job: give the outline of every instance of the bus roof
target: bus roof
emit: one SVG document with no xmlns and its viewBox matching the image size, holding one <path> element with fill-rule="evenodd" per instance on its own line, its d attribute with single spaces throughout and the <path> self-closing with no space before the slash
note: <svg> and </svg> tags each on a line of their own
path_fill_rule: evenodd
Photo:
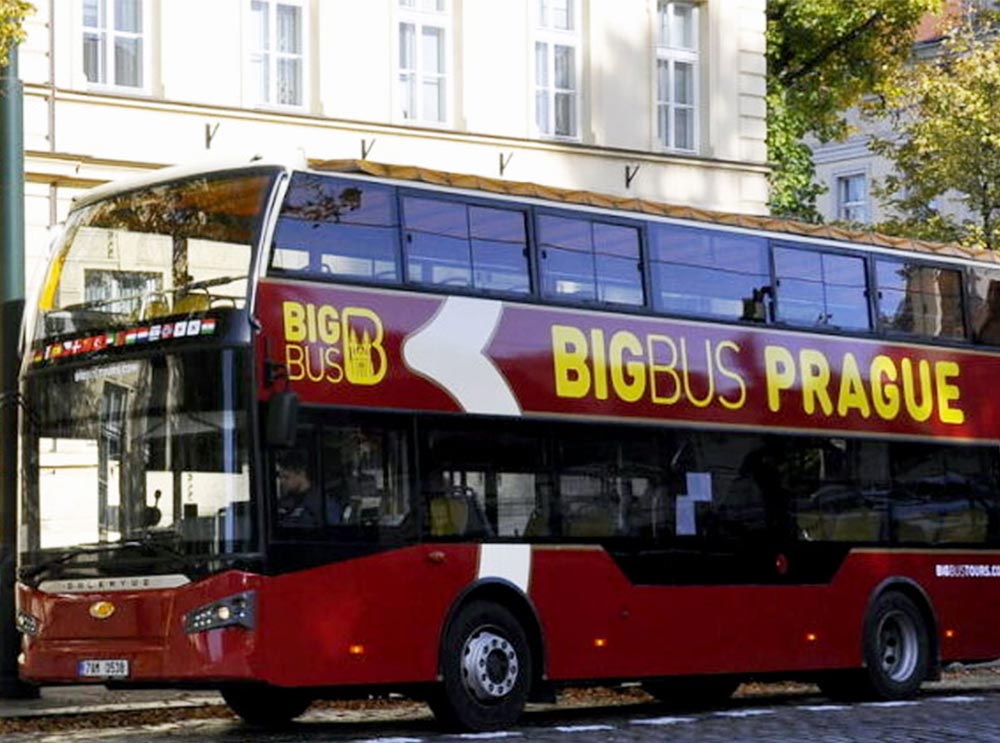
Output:
<svg viewBox="0 0 1000 743">
<path fill-rule="evenodd" d="M 643 199 L 622 197 L 581 190 L 574 190 L 465 174 L 459 174 L 419 167 L 386 164 L 354 159 L 309 160 L 308 165 L 313 170 L 360 174 L 403 181 L 413 181 L 440 186 L 481 191 L 518 197 L 541 199 L 569 204 L 636 212 L 650 215 L 820 239 L 968 259 L 1000 265 L 1000 258 L 995 251 L 950 244 L 904 238 L 822 224 L 812 224 L 781 218 L 723 212 L 686 206 L 672 205 Z"/>
</svg>

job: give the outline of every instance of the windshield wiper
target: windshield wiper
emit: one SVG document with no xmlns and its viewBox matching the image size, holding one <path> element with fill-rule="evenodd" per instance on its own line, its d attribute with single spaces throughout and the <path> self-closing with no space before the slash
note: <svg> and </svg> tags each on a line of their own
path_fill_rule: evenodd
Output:
<svg viewBox="0 0 1000 743">
<path fill-rule="evenodd" d="M 138 538 L 122 539 L 118 544 L 124 547 L 132 547 L 141 549 L 150 554 L 167 555 L 176 559 L 185 567 L 193 567 L 198 564 L 194 557 L 172 545 L 157 538 L 161 535 L 147 530 Z M 169 533 L 172 537 L 176 532 L 170 531 Z"/>
<path fill-rule="evenodd" d="M 192 569 L 197 567 L 199 563 L 193 556 L 187 554 L 173 546 L 157 541 L 154 536 L 147 532 L 138 539 L 122 539 L 116 542 L 88 544 L 70 550 L 64 554 L 27 568 L 23 568 L 19 574 L 22 580 L 31 580 L 78 557 L 85 555 L 92 555 L 129 549 L 138 549 L 149 555 L 166 555 L 174 559 L 187 569 Z"/>
<path fill-rule="evenodd" d="M 98 554 L 106 552 L 119 550 L 122 546 L 122 541 L 112 543 L 98 543 L 79 546 L 57 557 L 47 560 L 28 568 L 22 568 L 19 572 L 20 578 L 30 580 L 53 568 L 66 563 L 82 555 Z"/>
</svg>

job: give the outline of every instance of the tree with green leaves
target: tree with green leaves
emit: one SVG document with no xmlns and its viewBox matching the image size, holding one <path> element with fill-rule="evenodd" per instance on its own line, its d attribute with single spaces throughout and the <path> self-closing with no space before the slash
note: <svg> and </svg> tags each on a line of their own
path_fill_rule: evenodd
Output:
<svg viewBox="0 0 1000 743">
<path fill-rule="evenodd" d="M 23 40 L 23 23 L 28 14 L 34 11 L 34 6 L 26 0 L 0 0 L 0 67 L 4 66 L 8 58 L 11 48 Z"/>
<path fill-rule="evenodd" d="M 891 125 L 892 135 L 873 138 L 872 149 L 892 162 L 895 172 L 883 181 L 876 193 L 900 214 L 879 228 L 908 236 L 957 241 L 974 246 L 1000 250 L 1000 52 L 1000 14 L 981 12 L 960 17 L 947 33 L 937 55 L 904 68 L 884 91 L 884 97 L 867 105 L 867 112 Z M 959 209 L 941 209 L 951 201 Z"/>
<path fill-rule="evenodd" d="M 820 220 L 814 204 L 823 187 L 815 183 L 811 151 L 804 141 L 809 134 L 824 142 L 843 138 L 849 133 L 844 114 L 866 95 L 876 93 L 910 57 L 915 29 L 925 14 L 940 10 L 940 0 L 767 0 L 768 154 L 772 165 L 770 205 L 773 214 L 815 221 Z"/>
</svg>

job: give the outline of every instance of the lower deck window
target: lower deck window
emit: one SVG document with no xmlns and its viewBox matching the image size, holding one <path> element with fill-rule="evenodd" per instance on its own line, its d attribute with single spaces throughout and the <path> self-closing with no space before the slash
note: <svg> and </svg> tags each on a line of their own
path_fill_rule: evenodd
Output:
<svg viewBox="0 0 1000 743">
<path fill-rule="evenodd" d="M 609 543 L 710 553 L 717 547 L 738 552 L 742 545 L 842 544 L 967 545 L 990 543 L 1000 538 L 1000 461 L 996 447 L 845 438 L 519 421 L 493 421 L 425 416 L 330 414 L 301 428 L 297 447 L 274 456 L 275 517 L 278 534 L 367 541 L 421 533 L 424 540 L 495 539 Z"/>
</svg>

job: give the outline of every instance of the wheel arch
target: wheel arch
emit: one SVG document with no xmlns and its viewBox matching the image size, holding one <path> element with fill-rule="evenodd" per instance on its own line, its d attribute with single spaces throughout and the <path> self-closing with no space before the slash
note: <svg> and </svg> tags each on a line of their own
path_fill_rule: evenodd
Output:
<svg viewBox="0 0 1000 743">
<path fill-rule="evenodd" d="M 500 605 L 512 612 L 523 628 L 527 637 L 532 658 L 532 676 L 529 697 L 533 699 L 541 695 L 546 675 L 547 662 L 543 629 L 536 609 L 530 598 L 515 584 L 502 578 L 485 578 L 468 585 L 458 594 L 450 607 L 440 628 L 438 660 L 438 676 L 442 674 L 441 661 L 443 656 L 445 640 L 449 626 L 463 607 L 475 600 L 491 601 Z"/>
<path fill-rule="evenodd" d="M 930 645 L 930 668 L 929 678 L 933 679 L 939 677 L 941 665 L 940 646 L 938 634 L 939 621 L 932 601 L 929 595 L 923 587 L 913 579 L 902 576 L 892 576 L 882 581 L 870 594 L 866 607 L 865 616 L 863 623 L 862 642 L 867 630 L 868 623 L 872 614 L 872 607 L 881 596 L 888 592 L 896 591 L 910 599 L 919 610 L 928 630 L 928 641 Z M 862 665 L 866 665 L 865 655 L 862 649 Z"/>
</svg>

